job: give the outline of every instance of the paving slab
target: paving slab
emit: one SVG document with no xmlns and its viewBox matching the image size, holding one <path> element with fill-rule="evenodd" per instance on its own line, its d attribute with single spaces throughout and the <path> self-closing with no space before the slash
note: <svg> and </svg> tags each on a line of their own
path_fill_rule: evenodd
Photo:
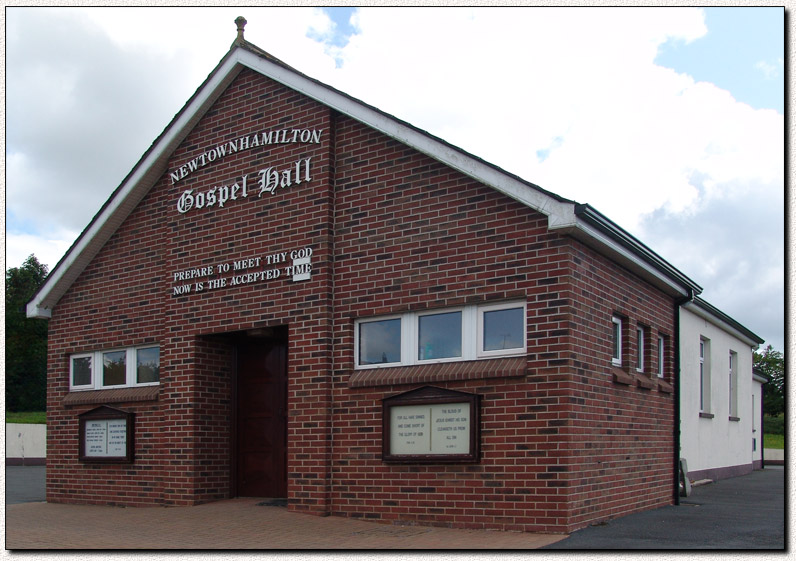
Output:
<svg viewBox="0 0 796 561">
<path fill-rule="evenodd" d="M 532 550 L 562 539 L 565 535 L 468 530 L 415 526 L 394 526 L 341 517 L 325 517 L 293 512 L 279 506 L 258 506 L 262 499 L 232 499 L 192 507 L 146 508 L 128 508 L 82 505 L 70 505 L 40 502 L 8 505 L 6 511 L 6 548 L 12 550 L 47 549 L 156 550 L 170 549 L 191 550 L 361 550 L 427 550 L 434 549 L 457 550 Z"/>
</svg>

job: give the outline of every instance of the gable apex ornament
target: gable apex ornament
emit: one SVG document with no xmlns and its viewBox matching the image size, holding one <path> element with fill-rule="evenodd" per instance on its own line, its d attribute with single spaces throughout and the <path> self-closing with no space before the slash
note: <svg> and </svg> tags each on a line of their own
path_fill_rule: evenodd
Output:
<svg viewBox="0 0 796 561">
<path fill-rule="evenodd" d="M 247 20 L 243 16 L 239 16 L 234 20 L 237 27 L 237 36 L 234 44 L 242 44 L 245 42 L 244 35 L 244 30 L 246 23 L 247 25 Z"/>
</svg>

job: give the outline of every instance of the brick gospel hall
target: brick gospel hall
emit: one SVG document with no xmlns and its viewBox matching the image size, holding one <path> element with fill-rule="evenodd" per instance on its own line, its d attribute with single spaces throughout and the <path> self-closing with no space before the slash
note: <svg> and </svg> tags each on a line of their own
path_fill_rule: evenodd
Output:
<svg viewBox="0 0 796 561">
<path fill-rule="evenodd" d="M 241 18 L 237 38 L 229 52 L 135 166 L 56 267 L 27 309 L 31 317 L 49 318 L 47 501 L 134 506 L 182 506 L 243 496 L 286 499 L 289 510 L 400 523 L 563 533 L 595 522 L 675 502 L 677 494 L 677 319 L 679 307 L 702 289 L 592 207 L 566 200 L 295 70 L 245 40 Z"/>
</svg>

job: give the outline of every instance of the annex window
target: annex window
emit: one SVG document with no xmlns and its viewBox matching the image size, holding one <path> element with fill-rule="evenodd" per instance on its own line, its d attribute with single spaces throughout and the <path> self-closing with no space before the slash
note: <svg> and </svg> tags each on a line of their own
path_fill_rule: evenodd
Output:
<svg viewBox="0 0 796 561">
<path fill-rule="evenodd" d="M 70 390 L 85 390 L 106 389 L 137 386 L 155 385 L 159 383 L 159 346 L 148 346 L 77 354 L 70 356 Z"/>
<path fill-rule="evenodd" d="M 658 339 L 657 357 L 658 361 L 657 370 L 657 374 L 659 378 L 665 378 L 665 362 L 666 342 L 664 336 L 659 336 Z"/>
<path fill-rule="evenodd" d="M 738 419 L 738 387 L 737 364 L 737 352 L 729 351 L 729 370 L 728 374 L 729 390 L 729 417 L 732 419 Z"/>
<path fill-rule="evenodd" d="M 524 302 L 479 305 L 473 305 L 456 308 L 417 312 L 409 312 L 399 315 L 357 320 L 355 324 L 355 368 L 362 368 L 422 364 L 518 355 L 526 352 L 526 307 Z"/>
<path fill-rule="evenodd" d="M 710 409 L 710 341 L 704 338 L 700 338 L 699 347 L 699 356 L 700 412 L 705 413 L 709 413 Z"/>
<path fill-rule="evenodd" d="M 622 319 L 617 316 L 612 316 L 612 341 L 613 345 L 612 356 L 612 364 L 616 366 L 622 366 Z"/>
</svg>

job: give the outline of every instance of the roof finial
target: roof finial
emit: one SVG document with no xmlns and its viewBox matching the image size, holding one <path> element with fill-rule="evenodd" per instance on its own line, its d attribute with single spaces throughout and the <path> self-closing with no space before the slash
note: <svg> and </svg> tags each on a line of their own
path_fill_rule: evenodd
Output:
<svg viewBox="0 0 796 561">
<path fill-rule="evenodd" d="M 242 16 L 238 16 L 235 20 L 237 27 L 237 38 L 236 42 L 244 42 L 244 28 L 247 22 L 247 20 Z"/>
</svg>

